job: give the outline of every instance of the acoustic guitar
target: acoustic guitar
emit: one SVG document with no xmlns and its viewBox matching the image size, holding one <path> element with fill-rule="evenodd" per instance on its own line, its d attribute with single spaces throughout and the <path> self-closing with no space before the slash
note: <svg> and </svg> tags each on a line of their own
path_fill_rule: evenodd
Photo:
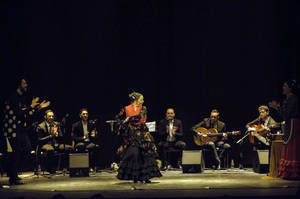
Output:
<svg viewBox="0 0 300 199">
<path fill-rule="evenodd" d="M 255 125 L 251 125 L 250 127 L 255 129 L 255 131 L 251 132 L 249 135 L 249 142 L 253 144 L 254 142 L 254 137 L 255 137 L 260 141 L 267 146 L 271 145 L 270 144 L 268 140 L 266 138 L 269 133 L 270 135 L 270 131 L 266 129 L 266 127 L 264 125 L 260 124 L 259 125 L 253 124 Z"/>
<path fill-rule="evenodd" d="M 221 136 L 225 133 L 228 135 L 239 135 L 240 133 L 240 131 L 225 132 L 221 133 L 218 133 L 217 129 L 213 128 L 209 129 L 207 129 L 203 127 L 200 127 L 195 130 L 195 131 L 197 134 L 193 136 L 194 140 L 194 143 L 199 146 L 202 146 L 208 143 L 209 142 L 214 142 L 216 141 L 218 136 Z"/>
</svg>

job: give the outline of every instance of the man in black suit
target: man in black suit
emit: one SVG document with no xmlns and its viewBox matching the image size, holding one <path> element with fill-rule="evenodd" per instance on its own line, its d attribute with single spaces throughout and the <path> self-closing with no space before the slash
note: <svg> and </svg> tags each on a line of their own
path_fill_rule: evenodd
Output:
<svg viewBox="0 0 300 199">
<path fill-rule="evenodd" d="M 219 120 L 219 111 L 215 109 L 213 109 L 210 114 L 210 118 L 205 118 L 199 123 L 192 127 L 193 132 L 197 132 L 197 128 L 202 127 L 206 128 L 207 129 L 216 128 L 219 133 L 223 133 L 221 138 L 218 138 L 215 142 L 211 142 L 211 141 L 205 144 L 205 146 L 209 149 L 213 151 L 215 162 L 215 168 L 220 169 L 220 163 L 221 163 L 220 159 L 224 154 L 225 151 L 231 148 L 231 146 L 227 143 L 225 143 L 226 140 L 228 136 L 224 131 L 226 130 L 226 126 L 224 122 L 220 121 Z M 217 147 L 221 150 L 220 154 L 219 156 L 216 147 Z"/>
<path fill-rule="evenodd" d="M 75 151 L 82 152 L 88 150 L 89 154 L 90 171 L 94 171 L 96 168 L 96 159 L 95 154 L 96 156 L 96 149 L 100 147 L 99 146 L 96 142 L 97 137 L 98 133 L 96 129 L 96 121 L 94 120 L 88 120 L 88 111 L 85 107 L 80 110 L 79 117 L 82 119 L 72 125 L 72 137 L 75 142 Z"/>
<path fill-rule="evenodd" d="M 169 163 L 172 167 L 176 167 L 178 168 L 180 166 L 182 150 L 185 148 L 186 144 L 183 140 L 182 142 L 183 136 L 183 128 L 182 121 L 178 119 L 175 119 L 175 112 L 173 108 L 168 108 L 166 112 L 166 117 L 160 121 L 158 126 L 158 130 L 160 137 L 160 141 L 158 145 L 160 148 L 162 152 L 163 165 L 163 169 L 167 168 Z M 175 151 L 175 154 L 174 152 L 174 157 L 168 155 L 170 151 Z M 177 152 L 176 151 L 180 151 L 179 153 Z"/>
<path fill-rule="evenodd" d="M 72 150 L 73 146 L 64 143 L 63 134 L 62 132 L 60 123 L 56 121 L 54 121 L 54 112 L 50 109 L 45 112 L 44 118 L 45 120 L 39 124 L 38 125 L 36 130 L 38 135 L 38 144 L 40 149 L 38 150 L 44 151 L 47 155 L 47 161 L 46 168 L 47 166 L 47 171 L 51 173 L 55 173 L 56 168 L 55 167 L 54 153 L 57 151 L 61 151 L 63 152 Z"/>
</svg>

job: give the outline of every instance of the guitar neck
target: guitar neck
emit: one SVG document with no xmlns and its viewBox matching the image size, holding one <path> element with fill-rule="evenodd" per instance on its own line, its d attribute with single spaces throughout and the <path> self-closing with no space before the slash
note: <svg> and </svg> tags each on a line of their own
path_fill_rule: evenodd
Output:
<svg viewBox="0 0 300 199">
<path fill-rule="evenodd" d="M 222 136 L 224 134 L 222 133 L 209 133 L 205 135 L 210 136 L 212 137 L 215 136 Z"/>
<path fill-rule="evenodd" d="M 232 132 L 224 132 L 222 133 L 210 133 L 206 135 L 211 136 L 222 136 L 223 134 L 224 133 L 228 135 L 230 135 L 234 133 Z"/>
</svg>

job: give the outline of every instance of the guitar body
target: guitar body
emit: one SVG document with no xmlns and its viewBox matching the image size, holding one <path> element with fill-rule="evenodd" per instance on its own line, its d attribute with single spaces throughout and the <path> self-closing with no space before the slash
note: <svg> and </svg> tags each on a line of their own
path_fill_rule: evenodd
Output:
<svg viewBox="0 0 300 199">
<path fill-rule="evenodd" d="M 249 142 L 253 144 L 254 144 L 254 136 L 252 135 L 258 134 L 259 136 L 266 137 L 268 133 L 268 131 L 266 130 L 262 130 L 266 127 L 265 126 L 261 124 L 257 125 L 255 124 L 250 126 L 252 127 L 250 128 L 254 128 L 257 130 L 255 131 L 251 134 L 250 132 L 249 137 Z"/>
<path fill-rule="evenodd" d="M 199 146 L 202 146 L 209 142 L 215 142 L 217 140 L 217 136 L 203 136 L 195 135 L 193 136 L 194 140 L 194 143 Z M 203 128 L 204 127 L 200 127 L 196 129 L 196 132 L 204 135 L 215 134 L 219 133 L 218 132 L 217 130 L 213 128 L 209 129 Z"/>
</svg>

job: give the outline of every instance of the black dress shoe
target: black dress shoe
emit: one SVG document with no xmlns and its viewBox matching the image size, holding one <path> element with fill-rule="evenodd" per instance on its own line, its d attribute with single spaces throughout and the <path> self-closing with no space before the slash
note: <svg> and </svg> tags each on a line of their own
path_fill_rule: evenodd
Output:
<svg viewBox="0 0 300 199">
<path fill-rule="evenodd" d="M 51 175 L 56 174 L 56 170 L 50 170 L 49 172 Z"/>
<path fill-rule="evenodd" d="M 243 169 L 243 167 L 244 169 L 243 164 L 239 164 L 239 169 Z"/>
<path fill-rule="evenodd" d="M 24 184 L 22 181 L 14 179 L 15 180 L 11 180 L 10 178 L 9 183 L 9 185 L 12 185 L 10 186 L 15 185 L 20 185 Z"/>
<path fill-rule="evenodd" d="M 21 185 L 26 184 L 24 182 L 20 181 L 15 181 L 15 185 Z"/>
<path fill-rule="evenodd" d="M 19 177 L 16 177 L 16 180 L 21 181 L 19 180 L 23 180 Z"/>
<path fill-rule="evenodd" d="M 160 169 L 162 171 L 166 171 L 167 169 L 167 167 L 165 166 Z"/>
</svg>

